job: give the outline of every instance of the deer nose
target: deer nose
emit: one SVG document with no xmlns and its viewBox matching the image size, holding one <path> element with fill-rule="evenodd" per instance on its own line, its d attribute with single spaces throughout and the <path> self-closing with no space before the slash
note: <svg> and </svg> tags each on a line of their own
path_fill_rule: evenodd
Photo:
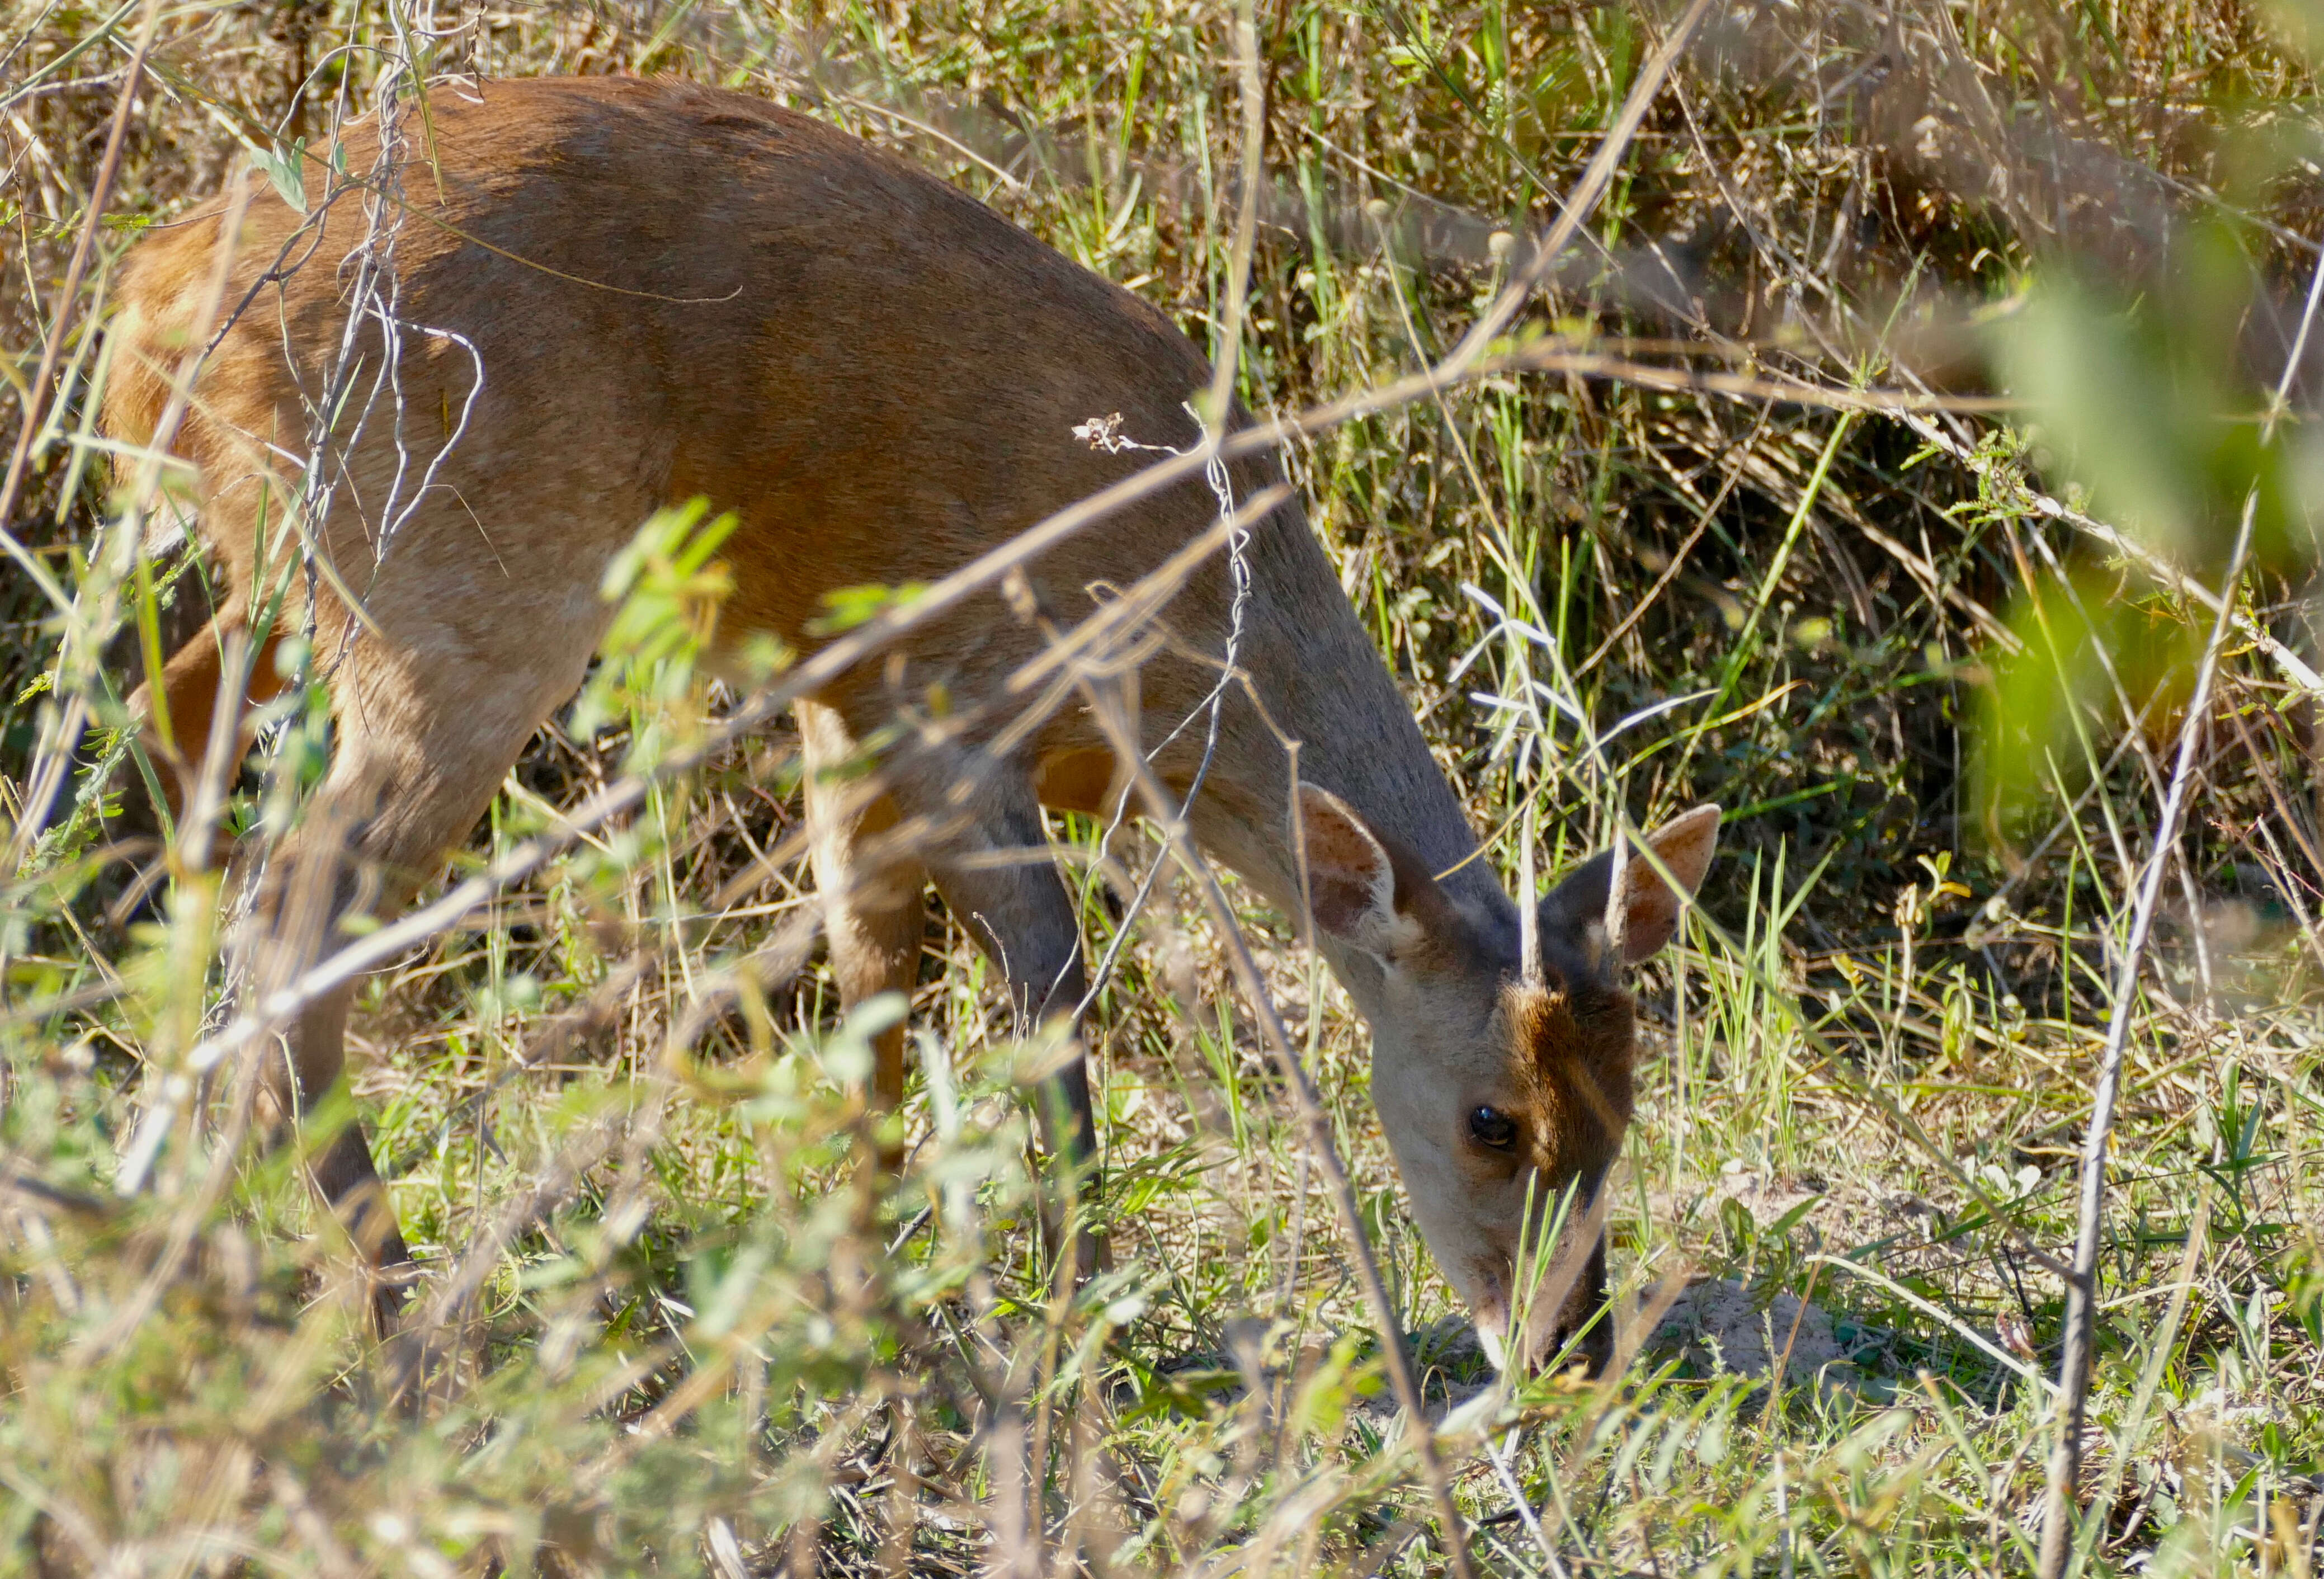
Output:
<svg viewBox="0 0 2324 1579">
<path fill-rule="evenodd" d="M 1471 1302 L 1472 1320 L 1480 1345 L 1488 1359 L 1497 1371 L 1507 1371 L 1511 1346 L 1509 1340 L 1510 1311 L 1507 1270 L 1489 1265 L 1479 1268 L 1476 1296 Z"/>
<path fill-rule="evenodd" d="M 1497 1371 L 1520 1378 L 1538 1371 L 1549 1357 L 1562 1351 L 1572 1328 L 1568 1321 L 1548 1317 L 1547 1313 L 1535 1313 L 1523 1334 L 1511 1333 L 1511 1318 L 1504 1297 L 1497 1299 L 1489 1307 L 1480 1304 L 1474 1314 L 1481 1349 Z"/>
</svg>

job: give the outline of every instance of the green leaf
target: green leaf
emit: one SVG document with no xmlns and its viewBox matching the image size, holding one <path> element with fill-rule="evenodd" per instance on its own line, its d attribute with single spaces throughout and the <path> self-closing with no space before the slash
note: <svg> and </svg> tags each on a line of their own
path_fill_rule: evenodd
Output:
<svg viewBox="0 0 2324 1579">
<path fill-rule="evenodd" d="M 286 150 L 278 144 L 268 148 L 253 147 L 248 154 L 252 164 L 267 175 L 284 201 L 300 214 L 306 215 L 309 208 L 303 176 L 303 166 L 306 138 L 296 139 Z"/>
<path fill-rule="evenodd" d="M 895 586 L 867 585 L 837 588 L 824 594 L 823 602 L 832 613 L 809 623 L 808 633 L 819 636 L 833 636 L 860 626 L 890 609 L 907 609 L 927 593 L 927 583 L 909 582 Z"/>
</svg>

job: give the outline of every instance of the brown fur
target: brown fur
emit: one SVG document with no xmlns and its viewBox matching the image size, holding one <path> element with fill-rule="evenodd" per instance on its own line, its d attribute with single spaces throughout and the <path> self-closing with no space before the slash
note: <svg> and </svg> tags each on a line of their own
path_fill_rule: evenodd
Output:
<svg viewBox="0 0 2324 1579">
<path fill-rule="evenodd" d="M 370 891 L 382 910 L 400 906 L 480 815 L 528 736 L 576 688 L 610 616 L 596 590 L 606 564 L 653 508 L 701 495 L 742 521 L 723 550 L 733 584 L 718 630 L 815 650 L 826 594 L 845 587 L 933 580 L 1139 466 L 1140 457 L 1093 453 L 1071 429 L 1112 412 L 1139 442 L 1185 446 L 1198 438 L 1182 403 L 1208 379 L 1204 357 L 1148 304 L 1065 260 L 958 191 L 829 126 L 741 96 L 688 85 L 596 78 L 484 83 L 434 91 L 426 150 L 414 115 L 396 155 L 400 407 L 360 380 L 323 457 L 331 503 L 319 522 L 296 515 L 314 402 L 340 344 L 364 228 L 360 195 L 328 202 L 321 167 L 310 169 L 308 220 L 261 189 L 230 238 L 222 199 L 141 245 L 124 278 L 107 427 L 133 442 L 150 435 L 228 245 L 224 308 L 240 312 L 206 362 L 175 448 L 199 470 L 199 529 L 230 585 L 226 623 L 282 597 L 281 628 L 312 627 L 337 732 L 328 779 L 259 901 L 286 958 L 320 948 L 325 920 Z M 1371 1020 L 1385 1084 L 1435 1085 L 1382 1110 L 1416 1198 L 1441 1187 L 1423 1162 L 1459 1159 L 1459 1102 L 1481 1081 L 1520 1082 L 1555 1031 L 1496 1042 L 1488 1031 L 1514 959 L 1515 912 L 1482 863 L 1454 798 L 1296 505 L 1253 524 L 1249 615 L 1238 658 L 1265 708 L 1229 688 L 1213 766 L 1189 815 L 1196 839 L 1286 909 L 1302 902 L 1288 761 L 1278 730 L 1299 741 L 1302 778 L 1332 791 L 1329 829 L 1302 810 L 1314 877 L 1334 901 L 1323 942 Z M 1027 1018 L 1073 1006 L 1083 984 L 1073 907 L 1053 875 L 1006 855 L 1043 843 L 1040 803 L 1094 810 L 1119 789 L 1103 734 L 1078 706 L 1058 707 L 996 756 L 980 734 L 893 758 L 871 790 L 837 772 L 904 703 L 932 693 L 988 704 L 1056 626 L 1090 613 L 1094 587 L 1130 586 L 1214 521 L 1210 490 L 1189 482 L 1072 538 L 1030 568 L 1027 591 L 1047 622 L 1016 619 L 995 596 L 924 623 L 892 656 L 801 706 L 814 854 L 837 980 L 847 1002 L 909 985 L 918 965 L 923 882 L 931 878 L 1005 968 Z M 1206 731 L 1180 727 L 1210 692 L 1225 644 L 1231 605 L 1226 566 L 1214 556 L 1166 610 L 1174 642 L 1138 674 L 1138 719 L 1166 784 L 1191 781 Z M 293 1029 L 279 1107 L 310 1103 L 339 1076 L 346 993 L 315 1004 Z M 217 706 L 214 633 L 173 658 L 165 684 L 175 734 Z M 353 1134 L 329 1154 L 319 1182 L 335 1201 L 381 1205 L 368 1155 Z M 1505 1224 L 1452 1228 L 1433 1205 L 1422 1214 L 1449 1268 L 1466 1268 Z M 1088 1103 L 1078 1062 L 1063 1077 L 1058 1145 L 1086 1150 Z M 923 817 L 954 836 L 873 869 L 865 853 Z M 873 1085 L 891 1103 L 902 1086 L 901 1029 L 881 1039 Z M 346 135 L 346 168 L 374 171 L 379 138 L 361 125 Z M 1238 499 L 1279 480 L 1271 459 L 1233 468 Z M 375 324 L 354 335 L 368 381 L 387 361 Z M 401 1260 L 391 1219 L 371 1211 L 378 1255 Z M 1556 1179 L 1572 1174 L 1562 1142 L 1537 1158 Z"/>
<path fill-rule="evenodd" d="M 1513 983 L 1504 989 L 1503 1011 L 1515 1061 L 1530 1077 L 1519 1085 L 1530 1097 L 1526 1123 L 1531 1162 L 1551 1177 L 1564 1172 L 1595 1177 L 1612 1164 L 1632 1113 L 1636 1010 L 1628 993 L 1586 983 L 1579 988 Z"/>
</svg>

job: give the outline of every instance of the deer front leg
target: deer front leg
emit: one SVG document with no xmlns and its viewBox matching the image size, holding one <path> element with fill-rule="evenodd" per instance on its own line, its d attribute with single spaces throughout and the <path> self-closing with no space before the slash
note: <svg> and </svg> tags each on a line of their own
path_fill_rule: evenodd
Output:
<svg viewBox="0 0 2324 1579">
<path fill-rule="evenodd" d="M 795 707 L 801 731 L 810 850 L 834 975 L 844 1010 L 890 991 L 909 997 L 917 979 L 926 921 L 926 867 L 889 849 L 875 858 L 899 819 L 893 800 L 874 785 L 847 777 L 860 747 L 835 709 L 804 700 Z M 893 1112 L 903 1100 L 906 1025 L 900 1020 L 873 1039 L 872 1101 L 882 1113 Z M 878 1161 L 890 1174 L 901 1166 L 900 1148 L 883 1146 Z"/>
<path fill-rule="evenodd" d="M 1086 987 L 1078 921 L 1071 899 L 1048 858 L 1040 811 L 1029 781 L 1008 779 L 979 785 L 966 836 L 950 841 L 932 863 L 936 885 L 946 904 L 1006 978 L 1021 1034 L 1030 1034 L 1058 1015 L 1076 1015 Z M 1070 1057 L 1040 1082 L 1034 1094 L 1047 1150 L 1063 1168 L 1068 1201 L 1095 1199 L 1098 1188 L 1096 1138 L 1087 1067 L 1076 1024 Z M 1096 1240 L 1085 1230 L 1074 1234 L 1075 1265 L 1083 1277 L 1094 1272 L 1098 1263 Z"/>
</svg>

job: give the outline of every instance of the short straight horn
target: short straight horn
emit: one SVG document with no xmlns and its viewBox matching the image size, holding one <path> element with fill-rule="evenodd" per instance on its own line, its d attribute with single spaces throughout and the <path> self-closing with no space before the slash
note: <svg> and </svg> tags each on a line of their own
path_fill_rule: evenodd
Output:
<svg viewBox="0 0 2324 1579">
<path fill-rule="evenodd" d="M 1541 948 L 1536 865 L 1536 802 L 1528 790 L 1521 837 L 1519 903 L 1521 980 L 1528 985 L 1540 986 L 1545 981 Z"/>
<path fill-rule="evenodd" d="M 1608 959 L 1616 962 L 1624 959 L 1628 940 L 1629 876 L 1628 868 L 1633 856 L 1630 838 L 1618 813 L 1612 854 L 1605 925 Z"/>
</svg>

